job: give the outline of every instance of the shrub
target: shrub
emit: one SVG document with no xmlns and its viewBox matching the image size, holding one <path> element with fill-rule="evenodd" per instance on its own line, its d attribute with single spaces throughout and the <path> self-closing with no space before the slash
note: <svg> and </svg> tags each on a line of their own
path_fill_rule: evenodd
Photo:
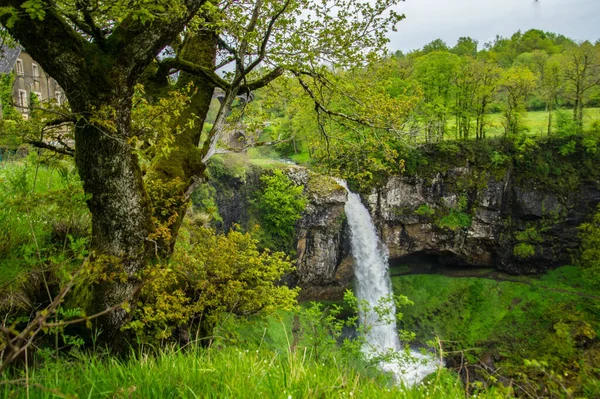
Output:
<svg viewBox="0 0 600 399">
<path fill-rule="evenodd" d="M 426 204 L 422 204 L 415 210 L 415 214 L 419 215 L 420 216 L 431 217 L 435 214 L 435 210 L 430 207 Z"/>
<path fill-rule="evenodd" d="M 291 309 L 296 303 L 297 290 L 277 283 L 284 275 L 291 271 L 293 266 L 282 252 L 259 251 L 257 247 L 258 241 L 249 234 L 233 230 L 226 235 L 217 234 L 212 228 L 191 226 L 189 221 L 182 229 L 174 254 L 169 264 L 149 267 L 145 274 L 148 282 L 143 289 L 133 320 L 127 328 L 134 330 L 143 341 L 155 342 L 170 338 L 177 327 L 192 326 L 197 327 L 197 334 L 201 337 L 209 336 L 214 326 L 223 314 L 230 313 L 242 316 L 271 312 L 278 309 Z"/>
<path fill-rule="evenodd" d="M 600 283 L 600 205 L 598 205 L 597 210 L 590 222 L 582 224 L 579 228 L 581 241 L 581 250 L 579 260 L 580 267 L 584 270 L 585 275 L 596 284 Z"/>
<path fill-rule="evenodd" d="M 450 209 L 448 214 L 440 218 L 438 222 L 439 227 L 446 228 L 452 230 L 456 230 L 462 228 L 469 228 L 472 224 L 472 218 L 467 212 L 468 200 L 466 195 L 459 196 L 457 205 L 455 209 Z"/>
<path fill-rule="evenodd" d="M 515 245 L 513 249 L 513 254 L 517 257 L 523 259 L 532 257 L 535 253 L 535 249 L 533 245 L 526 243 L 520 243 L 516 245 Z"/>
<path fill-rule="evenodd" d="M 492 167 L 497 168 L 501 167 L 507 164 L 507 163 L 510 159 L 510 157 L 506 155 L 499 151 L 494 150 L 491 154 L 490 158 L 490 162 L 492 166 Z"/>
<path fill-rule="evenodd" d="M 439 221 L 438 225 L 443 228 L 447 228 L 451 230 L 457 230 L 461 228 L 467 228 L 471 226 L 472 222 L 471 216 L 463 212 L 454 210 L 450 210 L 448 215 L 443 216 Z"/>
<path fill-rule="evenodd" d="M 260 228 L 261 244 L 266 248 L 293 253 L 295 226 L 296 222 L 300 217 L 307 204 L 307 200 L 303 194 L 304 186 L 296 186 L 281 170 L 275 169 L 272 174 L 265 174 L 260 177 L 262 187 L 253 203 L 257 215 L 260 222 Z"/>
</svg>

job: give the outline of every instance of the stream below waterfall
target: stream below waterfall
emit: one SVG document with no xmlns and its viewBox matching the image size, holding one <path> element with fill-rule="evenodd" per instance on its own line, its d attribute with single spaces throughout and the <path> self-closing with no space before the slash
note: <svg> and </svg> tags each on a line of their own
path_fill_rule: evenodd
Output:
<svg viewBox="0 0 600 399">
<path fill-rule="evenodd" d="M 404 356 L 405 352 L 399 338 L 395 320 L 396 310 L 394 302 L 391 298 L 393 294 L 388 268 L 388 251 L 378 238 L 375 227 L 368 211 L 361 202 L 359 195 L 350 191 L 345 182 L 338 181 L 348 192 L 348 200 L 345 205 L 345 211 L 350 231 L 352 254 L 355 260 L 355 295 L 359 301 L 366 301 L 369 306 L 367 310 L 359 311 L 359 321 L 365 332 L 365 343 L 363 347 L 364 354 L 372 358 L 386 354 L 386 359 L 379 362 L 382 370 L 393 373 L 395 380 L 409 386 L 416 384 L 429 374 L 435 371 L 438 363 L 432 358 L 415 351 L 410 351 L 410 356 Z M 386 313 L 394 317 L 381 317 L 380 312 L 373 309 L 384 304 L 388 308 Z M 388 361 L 387 355 L 392 355 Z"/>
</svg>

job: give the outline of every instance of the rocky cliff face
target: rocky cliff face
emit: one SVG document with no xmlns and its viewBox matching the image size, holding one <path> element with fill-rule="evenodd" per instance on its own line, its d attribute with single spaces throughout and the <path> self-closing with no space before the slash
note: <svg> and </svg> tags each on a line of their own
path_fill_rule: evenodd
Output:
<svg viewBox="0 0 600 399">
<path fill-rule="evenodd" d="M 457 167 L 431 177 L 405 176 L 391 177 L 384 186 L 374 191 L 365 198 L 380 230 L 383 239 L 390 249 L 390 257 L 395 258 L 420 252 L 441 255 L 447 264 L 457 263 L 463 265 L 491 267 L 514 274 L 535 273 L 545 271 L 552 267 L 569 263 L 578 245 L 577 226 L 587 219 L 600 199 L 600 190 L 598 182 L 588 182 L 580 185 L 578 190 L 557 194 L 535 181 L 525 181 L 517 179 L 509 168 L 502 176 L 493 176 L 471 167 Z"/>
<path fill-rule="evenodd" d="M 304 186 L 304 193 L 308 200 L 308 204 L 296 226 L 296 273 L 286 279 L 289 284 L 302 286 L 303 290 L 301 295 L 303 299 L 340 299 L 353 277 L 352 259 L 346 246 L 345 237 L 346 222 L 344 208 L 347 197 L 345 189 L 337 184 L 332 178 L 311 172 L 305 168 L 290 165 L 284 169 L 284 173 L 290 178 L 295 185 Z M 270 170 L 252 167 L 239 176 L 228 173 L 218 173 L 209 181 L 212 188 L 209 195 L 213 198 L 221 220 L 215 224 L 223 231 L 228 231 L 235 223 L 249 228 L 252 223 L 251 202 L 260 186 L 260 176 Z M 198 202 L 197 207 L 204 207 Z"/>
<path fill-rule="evenodd" d="M 352 259 L 345 242 L 346 221 L 344 208 L 347 198 L 346 190 L 329 177 L 315 174 L 303 168 L 293 168 L 288 170 L 287 175 L 298 185 L 303 185 L 309 202 L 296 228 L 297 236 L 297 269 L 298 283 L 303 289 L 301 296 L 305 299 L 337 299 L 343 297 L 343 292 L 353 278 Z"/>
<path fill-rule="evenodd" d="M 553 267 L 570 263 L 579 245 L 577 227 L 587 220 L 600 200 L 600 185 L 597 180 L 581 181 L 574 185 L 577 189 L 559 191 L 539 181 L 525 179 L 511 168 L 492 172 L 480 167 L 462 166 L 422 176 L 393 176 L 383 185 L 363 197 L 389 250 L 391 259 L 416 254 L 439 255 L 440 260 L 449 265 L 491 267 L 514 274 L 526 274 L 543 272 Z M 304 168 L 289 166 L 284 173 L 297 185 L 302 185 L 309 202 L 296 226 L 297 250 L 297 272 L 288 282 L 303 287 L 303 299 L 340 299 L 353 278 L 352 264 L 346 230 L 344 207 L 347 197 L 346 191 L 331 178 L 313 173 Z M 260 187 L 259 178 L 267 170 L 252 168 L 241 177 L 221 176 L 212 182 L 215 193 L 215 201 L 222 219 L 221 228 L 226 231 L 234 223 L 245 225 L 251 217 L 248 211 L 253 193 Z"/>
</svg>

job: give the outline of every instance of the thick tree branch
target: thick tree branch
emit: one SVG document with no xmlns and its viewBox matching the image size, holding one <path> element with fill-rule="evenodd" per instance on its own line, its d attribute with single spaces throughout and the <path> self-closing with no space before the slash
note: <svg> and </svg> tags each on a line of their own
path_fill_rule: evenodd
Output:
<svg viewBox="0 0 600 399">
<path fill-rule="evenodd" d="M 94 36 L 93 29 L 86 23 L 80 19 L 78 15 L 74 14 L 65 14 L 66 18 L 71 21 L 75 28 L 79 30 L 85 34 L 93 38 Z"/>
<path fill-rule="evenodd" d="M 105 38 L 104 33 L 95 23 L 88 9 L 82 5 L 80 9 L 83 15 L 85 24 L 90 27 L 90 33 L 94 40 L 103 48 L 105 44 Z M 77 3 L 80 4 L 82 3 Z"/>
<path fill-rule="evenodd" d="M 257 80 L 250 82 L 246 85 L 242 85 L 238 91 L 238 93 L 248 93 L 256 90 L 266 86 L 274 80 L 281 76 L 286 70 L 282 67 L 277 67 L 271 71 Z"/>
<path fill-rule="evenodd" d="M 170 20 L 158 19 L 154 22 L 145 24 L 135 19 L 131 16 L 122 21 L 108 38 L 106 47 L 112 49 L 111 53 L 118 58 L 121 65 L 130 68 L 130 77 L 135 80 L 149 62 L 182 31 L 185 26 L 207 0 L 184 0 L 183 5 L 187 10 L 181 17 Z"/>
<path fill-rule="evenodd" d="M 42 141 L 30 140 L 26 140 L 25 142 L 32 145 L 37 148 L 43 149 L 47 149 L 63 155 L 74 156 L 74 149 L 67 147 L 61 148 Z"/>
<path fill-rule="evenodd" d="M 229 88 L 230 84 L 215 73 L 211 68 L 207 68 L 194 63 L 177 58 L 169 58 L 161 61 L 159 66 L 163 71 L 167 69 L 176 69 L 184 71 L 190 74 L 207 78 L 212 84 L 225 90 Z"/>
<path fill-rule="evenodd" d="M 29 16 L 22 14 L 13 21 L 9 12 L 0 16 L 0 23 L 24 46 L 34 59 L 38 60 L 46 71 L 57 80 L 62 87 L 66 89 L 75 85 L 75 82 L 86 82 L 92 79 L 85 73 L 88 69 L 86 57 L 93 51 L 94 46 L 88 42 L 67 23 L 54 7 L 50 6 L 46 9 L 44 18 L 33 23 Z M 0 0 L 0 7 L 9 7 L 21 12 L 25 0 Z"/>
</svg>

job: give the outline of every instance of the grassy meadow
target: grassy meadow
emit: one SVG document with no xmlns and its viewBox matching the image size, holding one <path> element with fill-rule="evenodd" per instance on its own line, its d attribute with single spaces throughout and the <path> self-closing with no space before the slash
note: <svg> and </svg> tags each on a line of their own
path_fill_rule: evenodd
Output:
<svg viewBox="0 0 600 399">
<path fill-rule="evenodd" d="M 538 136 L 546 136 L 548 128 L 548 112 L 544 111 L 529 111 L 523 114 L 522 122 L 524 129 L 528 134 Z M 500 137 L 504 135 L 504 127 L 502 123 L 503 118 L 501 113 L 492 113 L 486 115 L 486 137 Z M 600 121 L 600 108 L 584 108 L 584 130 L 589 130 L 594 126 L 594 122 Z M 553 125 L 552 129 L 555 134 L 558 130 L 556 125 L 560 113 L 568 119 L 572 118 L 573 111 L 569 109 L 558 110 L 553 112 Z M 455 121 L 451 120 L 448 125 L 449 138 L 454 138 L 455 126 Z"/>
</svg>

